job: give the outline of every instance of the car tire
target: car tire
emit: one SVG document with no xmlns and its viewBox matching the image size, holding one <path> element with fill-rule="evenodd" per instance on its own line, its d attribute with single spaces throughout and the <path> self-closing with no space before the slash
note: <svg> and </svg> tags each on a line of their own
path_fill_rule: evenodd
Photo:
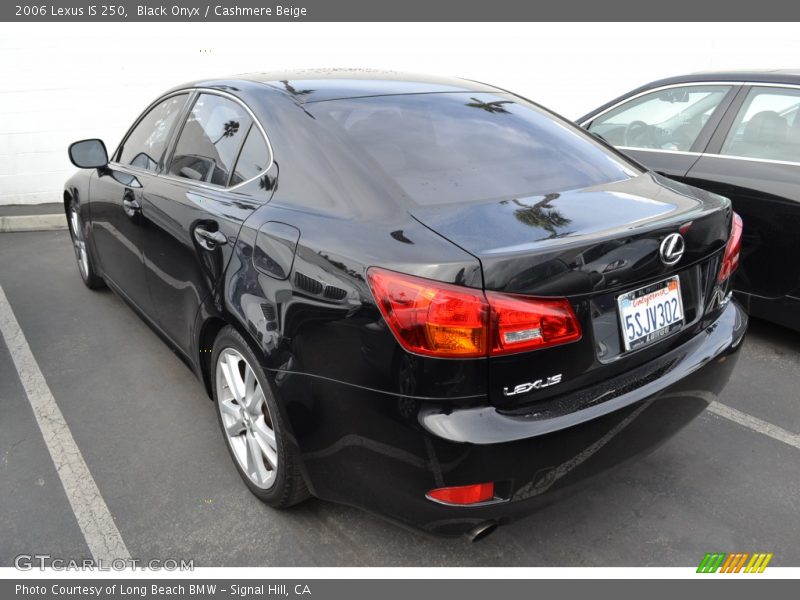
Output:
<svg viewBox="0 0 800 600">
<path fill-rule="evenodd" d="M 300 468 L 299 453 L 289 441 L 287 429 L 266 375 L 259 361 L 247 342 L 235 328 L 226 325 L 219 333 L 214 343 L 210 370 L 213 399 L 224 440 L 236 468 L 250 491 L 263 502 L 275 508 L 284 508 L 300 503 L 310 496 Z"/>
<path fill-rule="evenodd" d="M 88 240 L 86 234 L 80 215 L 80 207 L 76 201 L 72 200 L 69 204 L 67 217 L 70 235 L 78 266 L 81 278 L 85 285 L 90 289 L 96 290 L 105 287 L 105 282 L 94 267 L 92 258 L 88 248 Z"/>
</svg>

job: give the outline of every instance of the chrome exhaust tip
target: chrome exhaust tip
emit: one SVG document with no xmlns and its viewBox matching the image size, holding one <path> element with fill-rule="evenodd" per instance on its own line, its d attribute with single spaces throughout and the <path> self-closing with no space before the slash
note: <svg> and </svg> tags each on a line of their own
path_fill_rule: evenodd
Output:
<svg viewBox="0 0 800 600">
<path fill-rule="evenodd" d="M 477 542 L 487 537 L 497 529 L 498 523 L 493 520 L 487 520 L 474 527 L 465 534 L 471 543 Z"/>
</svg>

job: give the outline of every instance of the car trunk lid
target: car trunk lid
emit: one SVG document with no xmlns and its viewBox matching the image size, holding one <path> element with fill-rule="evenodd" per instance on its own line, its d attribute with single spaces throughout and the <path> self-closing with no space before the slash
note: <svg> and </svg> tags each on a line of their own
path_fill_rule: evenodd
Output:
<svg viewBox="0 0 800 600">
<path fill-rule="evenodd" d="M 569 298 L 581 325 L 583 336 L 578 342 L 490 359 L 490 400 L 500 407 L 515 407 L 612 379 L 676 346 L 700 328 L 715 291 L 717 269 L 729 232 L 731 214 L 730 203 L 725 198 L 649 173 L 631 179 L 578 190 L 541 196 L 419 208 L 411 211 L 416 220 L 480 259 L 486 290 L 526 296 Z M 677 276 L 683 304 L 684 324 L 669 336 L 635 349 L 626 350 L 622 339 L 618 303 L 619 295 Z M 681 234 L 684 245 L 683 255 L 675 265 L 665 264 L 661 257 L 662 242 L 673 233 Z"/>
</svg>

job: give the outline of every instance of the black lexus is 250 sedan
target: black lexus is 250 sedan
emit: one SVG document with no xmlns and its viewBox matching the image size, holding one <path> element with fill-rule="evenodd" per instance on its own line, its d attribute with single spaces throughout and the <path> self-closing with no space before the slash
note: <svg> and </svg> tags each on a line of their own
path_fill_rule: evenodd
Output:
<svg viewBox="0 0 800 600">
<path fill-rule="evenodd" d="M 800 70 L 707 72 L 655 81 L 614 100 L 579 119 L 579 123 L 654 171 L 730 198 L 734 209 L 744 220 L 741 265 L 735 284 L 735 294 L 751 314 L 800 331 Z"/>
<path fill-rule="evenodd" d="M 729 292 L 739 257 L 741 224 L 726 198 L 648 172 L 575 125 L 510 92 L 476 82 L 367 71 L 310 71 L 261 74 L 187 84 L 165 93 L 144 110 L 109 158 L 100 140 L 75 142 L 69 156 L 81 170 L 67 182 L 64 197 L 81 278 L 92 289 L 107 283 L 192 367 L 216 405 L 223 437 L 241 477 L 254 494 L 271 506 L 286 507 L 311 496 L 356 506 L 430 532 L 478 538 L 606 469 L 655 447 L 697 416 L 725 385 L 737 358 L 748 320 Z"/>
</svg>

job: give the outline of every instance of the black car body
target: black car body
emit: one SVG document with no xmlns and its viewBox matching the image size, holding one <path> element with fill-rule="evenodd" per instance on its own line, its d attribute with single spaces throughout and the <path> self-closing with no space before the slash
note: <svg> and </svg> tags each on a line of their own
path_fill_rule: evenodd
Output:
<svg viewBox="0 0 800 600">
<path fill-rule="evenodd" d="M 735 288 L 738 297 L 751 314 L 800 331 L 800 140 L 800 70 L 776 70 L 772 71 L 699 73 L 655 81 L 619 97 L 579 119 L 579 123 L 654 171 L 730 198 L 735 211 L 741 215 L 745 225 L 741 265 Z"/>
<path fill-rule="evenodd" d="M 84 169 L 68 181 L 64 195 L 83 274 L 83 247 L 96 284 L 102 278 L 155 328 L 215 394 L 214 371 L 221 332 L 235 330 L 262 371 L 292 464 L 310 493 L 324 499 L 354 505 L 438 534 L 481 533 L 556 496 L 559 491 L 659 444 L 700 413 L 726 383 L 746 328 L 746 315 L 729 296 L 730 276 L 721 281 L 720 270 L 735 268 L 734 217 L 727 199 L 645 171 L 567 121 L 509 92 L 474 82 L 371 72 L 311 71 L 204 81 L 177 88 L 158 99 L 137 123 L 153 122 L 140 135 L 136 124 L 108 163 L 81 158 L 81 143 L 73 148 L 73 159 Z M 633 290 L 662 288 L 683 306 L 683 321 L 657 339 L 627 350 L 618 315 L 620 297 Z M 214 135 L 196 137 L 204 113 L 223 99 L 231 104 L 215 117 Z M 239 159 L 223 160 L 227 141 L 244 148 Z M 180 105 L 174 117 L 168 115 L 173 98 Z"/>
</svg>

